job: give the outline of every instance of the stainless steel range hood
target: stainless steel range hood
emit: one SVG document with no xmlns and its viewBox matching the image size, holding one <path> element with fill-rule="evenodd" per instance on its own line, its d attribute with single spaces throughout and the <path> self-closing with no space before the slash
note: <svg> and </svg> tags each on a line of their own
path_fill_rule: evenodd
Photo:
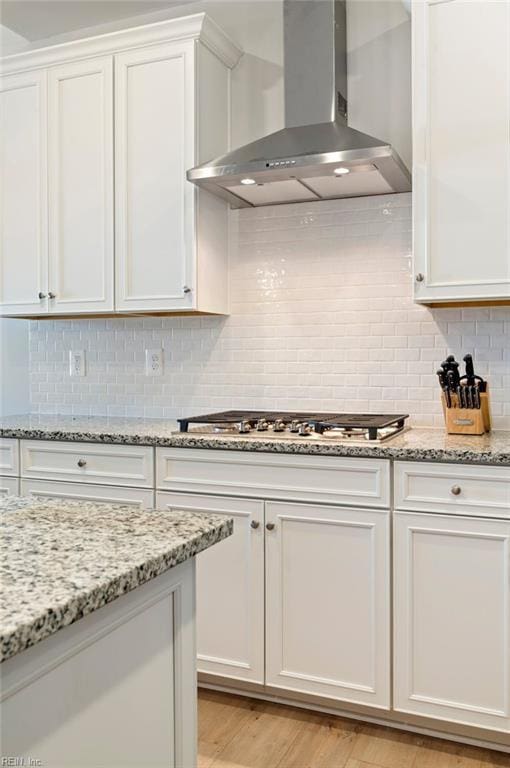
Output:
<svg viewBox="0 0 510 768">
<path fill-rule="evenodd" d="M 227 200 L 235 208 L 382 194 L 411 191 L 410 173 L 398 155 L 388 143 L 357 131 L 347 125 L 347 69 L 345 0 L 284 0 L 285 95 L 285 128 L 188 171 L 187 176 L 189 181 Z"/>
</svg>

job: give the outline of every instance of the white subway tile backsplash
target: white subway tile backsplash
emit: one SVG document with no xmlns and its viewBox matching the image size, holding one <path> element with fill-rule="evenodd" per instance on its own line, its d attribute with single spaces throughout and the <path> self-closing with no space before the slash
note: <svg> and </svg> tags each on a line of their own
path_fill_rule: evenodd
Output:
<svg viewBox="0 0 510 768">
<path fill-rule="evenodd" d="M 490 378 L 496 428 L 510 428 L 510 308 L 431 309 L 413 304 L 411 274 L 411 197 L 407 194 L 390 196 L 270 207 L 232 212 L 231 313 L 229 317 L 178 317 L 59 320 L 38 321 L 31 324 L 31 384 L 32 408 L 35 412 L 167 417 L 234 407 L 408 412 L 415 425 L 439 426 L 443 423 L 435 372 L 445 355 L 473 353 L 479 373 Z M 88 362 L 87 377 L 71 381 L 65 363 L 69 349 L 85 349 Z M 162 377 L 148 378 L 144 375 L 146 349 L 164 349 L 165 367 Z"/>
</svg>

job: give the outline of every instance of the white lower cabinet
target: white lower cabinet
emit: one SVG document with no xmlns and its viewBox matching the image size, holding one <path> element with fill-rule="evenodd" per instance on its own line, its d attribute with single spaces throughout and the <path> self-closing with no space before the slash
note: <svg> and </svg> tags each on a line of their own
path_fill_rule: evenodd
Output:
<svg viewBox="0 0 510 768">
<path fill-rule="evenodd" d="M 19 492 L 19 478 L 15 477 L 10 477 L 0 476 L 0 497 L 10 495 L 17 495 Z"/>
<path fill-rule="evenodd" d="M 157 492 L 155 505 L 159 508 L 173 508 L 227 515 L 234 518 L 234 532 L 232 536 L 197 556 L 197 633 L 198 671 L 228 677 L 235 680 L 264 683 L 264 503 L 258 500 L 193 494 Z"/>
<path fill-rule="evenodd" d="M 105 486 L 82 483 L 74 483 L 38 480 L 29 480 L 21 479 L 21 496 L 36 496 L 40 498 L 53 498 L 92 501 L 112 503 L 135 506 L 141 508 L 152 508 L 154 504 L 154 493 L 152 489 L 146 489 L 115 486 Z"/>
<path fill-rule="evenodd" d="M 266 502 L 266 684 L 280 688 L 389 709 L 390 705 L 390 565 L 389 512 L 321 505 Z"/>
<path fill-rule="evenodd" d="M 460 516 L 395 512 L 394 524 L 394 709 L 399 711 L 510 733 L 510 520 L 477 519 Z"/>
</svg>

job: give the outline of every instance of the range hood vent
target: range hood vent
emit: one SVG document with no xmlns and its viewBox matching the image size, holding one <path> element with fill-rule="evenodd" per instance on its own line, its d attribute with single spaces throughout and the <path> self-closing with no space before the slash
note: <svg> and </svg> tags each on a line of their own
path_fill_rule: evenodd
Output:
<svg viewBox="0 0 510 768">
<path fill-rule="evenodd" d="M 228 201 L 236 208 L 404 192 L 411 191 L 410 173 L 398 155 L 388 143 L 353 129 L 347 125 L 347 82 L 346 7 L 345 0 L 284 0 L 285 97 L 285 128 L 188 171 L 188 180 Z"/>
</svg>

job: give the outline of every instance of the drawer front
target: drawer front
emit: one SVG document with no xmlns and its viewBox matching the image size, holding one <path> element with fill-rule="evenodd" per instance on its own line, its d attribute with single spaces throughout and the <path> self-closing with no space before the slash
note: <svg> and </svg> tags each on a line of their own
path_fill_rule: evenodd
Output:
<svg viewBox="0 0 510 768">
<path fill-rule="evenodd" d="M 54 481 L 34 480 L 21 480 L 21 495 L 26 496 L 33 496 L 45 499 L 50 498 L 76 500 L 95 501 L 135 506 L 139 508 L 154 508 L 154 492 L 150 489 L 146 489 L 125 487 L 105 486 L 82 483 L 70 483 Z"/>
<path fill-rule="evenodd" d="M 21 441 L 21 477 L 27 478 L 68 481 L 87 483 L 140 487 L 153 487 L 153 449 L 145 446 L 117 445 L 104 445 L 100 444 L 45 441 Z"/>
<path fill-rule="evenodd" d="M 158 448 L 156 454 L 157 471 L 157 488 L 165 490 L 234 495 L 288 500 L 315 501 L 378 507 L 389 507 L 389 461 L 376 459 L 357 459 L 323 456 L 311 456 L 194 449 L 172 449 Z"/>
<path fill-rule="evenodd" d="M 0 440 L 0 474 L 3 476 L 19 476 L 19 443 L 18 439 L 2 438 Z"/>
<path fill-rule="evenodd" d="M 450 514 L 463 514 L 510 518 L 510 467 L 499 467 L 451 464 L 442 464 L 410 462 L 395 462 L 395 508 L 414 511 L 446 512 Z"/>
<path fill-rule="evenodd" d="M 0 498 L 10 495 L 19 495 L 19 478 L 15 477 L 10 477 L 0 476 Z"/>
</svg>

